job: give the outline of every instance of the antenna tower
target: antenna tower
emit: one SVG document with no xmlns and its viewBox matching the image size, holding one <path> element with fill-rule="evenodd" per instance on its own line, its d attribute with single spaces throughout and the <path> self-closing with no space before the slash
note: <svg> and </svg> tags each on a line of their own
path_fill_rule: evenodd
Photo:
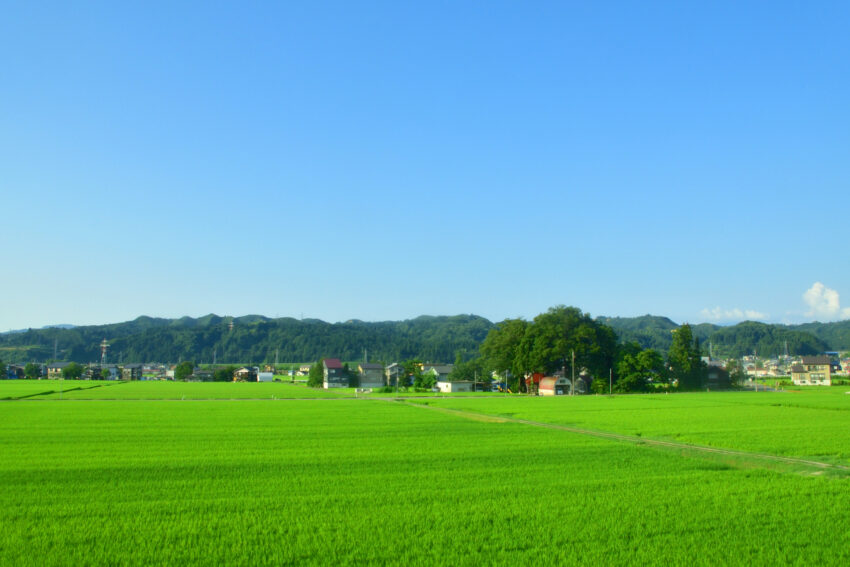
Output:
<svg viewBox="0 0 850 567">
<path fill-rule="evenodd" d="M 101 367 L 105 366 L 107 362 L 107 351 L 110 346 L 105 338 L 104 338 L 100 344 L 101 350 Z"/>
</svg>

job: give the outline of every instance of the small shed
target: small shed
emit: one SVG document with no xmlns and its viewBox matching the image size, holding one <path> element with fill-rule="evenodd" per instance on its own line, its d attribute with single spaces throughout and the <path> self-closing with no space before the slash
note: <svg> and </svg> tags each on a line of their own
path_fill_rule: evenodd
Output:
<svg viewBox="0 0 850 567">
<path fill-rule="evenodd" d="M 272 382 L 273 380 L 273 376 L 274 376 L 273 372 L 259 372 L 257 375 L 257 381 L 260 382 Z"/>
<path fill-rule="evenodd" d="M 473 381 L 437 381 L 436 386 L 440 392 L 444 393 L 467 392 L 473 392 Z"/>
<path fill-rule="evenodd" d="M 552 376 L 548 376 L 540 379 L 538 387 L 538 394 L 544 396 L 552 396 L 569 394 L 570 390 L 570 380 L 564 377 Z"/>
</svg>

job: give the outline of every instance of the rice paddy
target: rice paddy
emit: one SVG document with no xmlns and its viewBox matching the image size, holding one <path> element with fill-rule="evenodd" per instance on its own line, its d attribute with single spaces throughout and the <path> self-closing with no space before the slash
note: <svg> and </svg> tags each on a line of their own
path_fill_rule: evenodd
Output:
<svg viewBox="0 0 850 567">
<path fill-rule="evenodd" d="M 0 398 L 22 398 L 0 403 L 0 565 L 198 564 L 269 565 L 385 564 L 506 565 L 537 564 L 748 564 L 846 564 L 850 559 L 850 477 L 844 474 L 778 469 L 721 457 L 669 451 L 500 420 L 503 415 L 610 431 L 797 456 L 820 455 L 841 464 L 848 462 L 846 415 L 850 398 L 833 389 L 792 394 L 711 394 L 530 399 L 488 397 L 417 400 L 439 408 L 462 409 L 492 420 L 418 408 L 417 403 L 384 399 L 308 399 L 318 391 L 282 384 L 225 384 L 121 383 L 40 396 L 46 383 L 0 382 Z M 278 396 L 280 390 L 304 395 Z M 808 433 L 791 436 L 800 427 Z"/>
</svg>

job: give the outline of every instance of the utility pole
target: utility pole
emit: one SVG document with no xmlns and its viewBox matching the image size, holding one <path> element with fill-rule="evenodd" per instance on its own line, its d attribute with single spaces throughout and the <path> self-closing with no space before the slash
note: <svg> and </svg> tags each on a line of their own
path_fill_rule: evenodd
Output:
<svg viewBox="0 0 850 567">
<path fill-rule="evenodd" d="M 570 395 L 573 396 L 575 392 L 574 390 L 575 370 L 575 355 L 574 350 L 571 349 L 571 384 Z"/>
<path fill-rule="evenodd" d="M 613 369 L 609 368 L 609 395 L 613 394 L 612 393 L 612 370 Z"/>
</svg>

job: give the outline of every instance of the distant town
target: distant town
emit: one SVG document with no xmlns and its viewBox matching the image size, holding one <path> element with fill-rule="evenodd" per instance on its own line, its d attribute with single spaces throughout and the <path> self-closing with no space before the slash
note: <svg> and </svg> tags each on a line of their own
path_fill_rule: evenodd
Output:
<svg viewBox="0 0 850 567">
<path fill-rule="evenodd" d="M 309 385 L 326 389 L 339 388 L 356 388 L 367 391 L 389 388 L 416 388 L 443 392 L 506 391 L 518 382 L 510 372 L 502 373 L 495 371 L 473 377 L 458 377 L 454 363 L 395 362 L 388 364 L 364 362 L 343 363 L 337 358 L 325 358 L 313 364 L 213 365 L 146 363 L 110 364 L 81 364 L 65 361 L 47 363 L 7 364 L 3 375 L 4 379 L 89 380 L 127 381 L 176 380 L 192 382 L 309 382 L 311 374 L 322 377 Z M 782 356 L 775 358 L 746 356 L 739 360 L 713 360 L 709 357 L 702 357 L 706 372 L 702 387 L 717 389 L 737 387 L 755 387 L 760 383 L 776 385 L 825 386 L 847 382 L 850 377 L 850 357 L 840 358 L 836 351 L 817 356 Z M 586 368 L 580 368 L 574 380 L 563 369 L 550 374 L 534 373 L 523 377 L 523 391 L 540 395 L 584 394 L 592 392 L 593 378 Z M 670 387 L 667 383 L 657 387 Z"/>
</svg>

